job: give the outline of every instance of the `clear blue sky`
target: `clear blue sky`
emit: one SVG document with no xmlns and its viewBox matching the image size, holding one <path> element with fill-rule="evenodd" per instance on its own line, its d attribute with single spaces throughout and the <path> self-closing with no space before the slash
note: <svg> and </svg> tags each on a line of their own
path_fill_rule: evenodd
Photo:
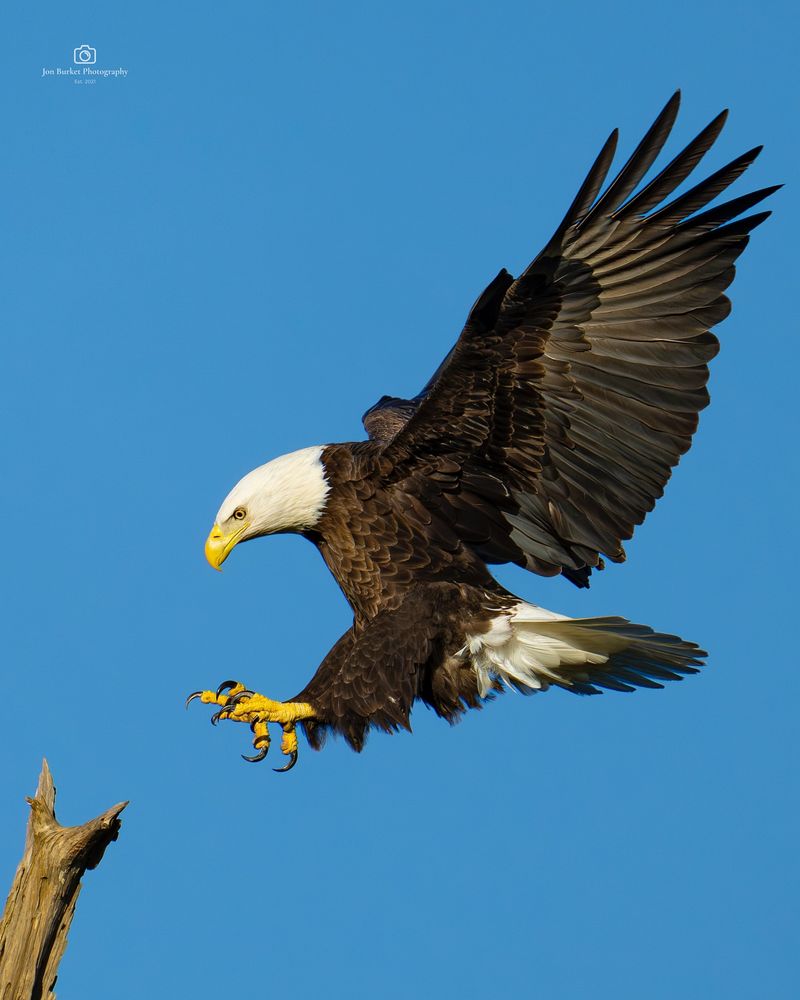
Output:
<svg viewBox="0 0 800 1000">
<path fill-rule="evenodd" d="M 619 125 L 628 152 L 677 85 L 685 92 L 672 153 L 725 105 L 733 114 L 707 165 L 711 170 L 760 141 L 767 149 L 735 192 L 796 177 L 796 16 L 790 3 L 368 3 L 45 3 L 4 5 L 2 242 L 5 719 L 0 740 L 0 883 L 10 884 L 42 755 L 52 762 L 63 822 L 77 823 L 128 797 L 122 836 L 85 883 L 58 985 L 59 1000 L 322 995 L 327 997 L 780 998 L 795 995 L 798 671 L 791 590 L 796 578 L 796 186 L 782 190 L 741 262 L 701 431 L 658 508 L 629 547 L 629 563 L 602 574 L 589 592 L 512 570 L 498 574 L 519 595 L 569 614 L 619 613 L 698 641 L 712 652 L 707 671 L 667 690 L 596 698 L 507 696 L 454 729 L 418 708 L 414 735 L 373 736 L 361 757 L 337 742 L 318 755 L 307 748 L 290 776 L 242 763 L 244 727 L 208 725 L 208 709 L 182 710 L 186 693 L 234 675 L 277 698 L 295 693 L 348 624 L 348 609 L 313 548 L 298 538 L 267 539 L 238 549 L 219 576 L 204 563 L 202 545 L 220 501 L 238 476 L 274 455 L 306 445 L 360 437 L 360 413 L 381 394 L 416 392 L 450 346 L 474 297 L 502 265 L 519 271 L 546 241 L 608 131 Z M 97 67 L 127 67 L 129 76 L 86 85 L 41 76 L 42 67 L 66 67 L 79 44 L 97 47 Z"/>
</svg>

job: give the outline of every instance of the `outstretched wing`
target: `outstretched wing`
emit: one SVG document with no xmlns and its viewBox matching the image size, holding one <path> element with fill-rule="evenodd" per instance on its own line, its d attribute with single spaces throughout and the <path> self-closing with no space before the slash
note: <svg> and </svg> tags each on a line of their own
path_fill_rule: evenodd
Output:
<svg viewBox="0 0 800 1000">
<path fill-rule="evenodd" d="M 641 186 L 670 133 L 680 102 L 675 93 L 616 178 L 600 193 L 616 149 L 617 131 L 609 137 L 560 226 L 542 252 L 517 279 L 502 270 L 474 305 L 460 338 L 426 388 L 413 400 L 382 399 L 364 418 L 369 434 L 383 443 L 384 465 L 394 486 L 446 514 L 457 533 L 489 562 L 513 561 L 543 575 L 564 574 L 581 586 L 604 554 L 616 562 L 626 558 L 622 544 L 654 506 L 681 455 L 688 450 L 700 410 L 708 403 L 707 364 L 719 347 L 709 329 L 726 317 L 731 305 L 723 293 L 734 277 L 734 262 L 748 243 L 750 231 L 769 215 L 768 211 L 738 218 L 778 188 L 766 188 L 706 209 L 754 160 L 761 148 L 750 150 L 670 202 L 663 204 L 696 166 L 718 137 L 728 112 L 719 115 L 661 171 Z"/>
</svg>

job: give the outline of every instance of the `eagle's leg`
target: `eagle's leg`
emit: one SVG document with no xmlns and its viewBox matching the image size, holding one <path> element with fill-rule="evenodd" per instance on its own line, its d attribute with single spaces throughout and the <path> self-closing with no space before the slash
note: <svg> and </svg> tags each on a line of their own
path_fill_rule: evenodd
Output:
<svg viewBox="0 0 800 1000">
<path fill-rule="evenodd" d="M 283 731 L 281 746 L 282 753 L 290 758 L 286 766 L 275 770 L 283 771 L 291 769 L 297 761 L 298 745 L 296 730 L 297 722 L 314 718 L 317 713 L 313 706 L 304 702 L 278 702 L 246 689 L 243 685 L 230 681 L 223 684 L 215 691 L 201 691 L 193 693 L 187 700 L 187 704 L 196 698 L 205 703 L 219 706 L 219 710 L 212 718 L 212 722 L 226 719 L 248 723 L 254 735 L 253 744 L 257 752 L 254 756 L 244 756 L 246 760 L 253 762 L 263 760 L 267 755 L 270 744 L 268 723 L 280 724 Z"/>
</svg>

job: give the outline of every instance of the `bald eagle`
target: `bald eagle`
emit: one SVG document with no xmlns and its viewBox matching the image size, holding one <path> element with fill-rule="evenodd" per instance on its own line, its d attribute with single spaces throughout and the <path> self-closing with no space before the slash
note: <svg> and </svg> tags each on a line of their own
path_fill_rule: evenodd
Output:
<svg viewBox="0 0 800 1000">
<path fill-rule="evenodd" d="M 224 499 L 204 551 L 217 570 L 238 543 L 278 532 L 299 532 L 317 547 L 353 610 L 353 624 L 335 644 L 307 685 L 288 702 L 271 700 L 234 681 L 189 696 L 218 707 L 213 718 L 249 723 L 258 761 L 269 750 L 269 723 L 280 724 L 287 771 L 297 760 L 297 725 L 316 749 L 331 730 L 360 752 L 369 729 L 408 729 L 413 703 L 422 701 L 450 723 L 507 687 L 526 693 L 557 687 L 581 695 L 652 688 L 697 672 L 706 654 L 695 644 L 619 617 L 571 618 L 517 598 L 494 579 L 488 565 L 514 563 L 544 577 L 562 574 L 578 587 L 588 587 L 592 571 L 625 559 L 624 544 L 655 504 L 697 427 L 699 411 L 708 404 L 707 365 L 719 348 L 710 330 L 727 316 L 735 261 L 768 212 L 746 213 L 778 188 L 768 187 L 707 208 L 757 157 L 758 146 L 669 200 L 717 139 L 728 112 L 721 113 L 660 171 L 645 181 L 674 124 L 680 102 L 676 92 L 615 178 L 602 189 L 616 149 L 617 131 L 611 133 L 553 237 L 518 278 L 503 269 L 477 299 L 453 348 L 423 390 L 411 400 L 384 396 L 363 417 L 368 441 L 311 447 L 275 459 L 247 474 Z"/>
</svg>

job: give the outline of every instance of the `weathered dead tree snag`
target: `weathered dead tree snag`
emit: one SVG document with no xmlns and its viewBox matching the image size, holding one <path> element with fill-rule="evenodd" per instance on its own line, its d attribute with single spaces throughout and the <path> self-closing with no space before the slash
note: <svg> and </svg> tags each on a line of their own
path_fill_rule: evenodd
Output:
<svg viewBox="0 0 800 1000">
<path fill-rule="evenodd" d="M 31 807 L 27 830 L 24 855 L 17 869 L 0 924 L 0 999 L 5 1000 L 55 1000 L 54 990 L 58 965 L 67 945 L 67 935 L 74 913 L 83 874 L 99 865 L 108 844 L 117 839 L 121 824 L 118 816 L 128 803 L 122 802 L 112 807 L 96 818 L 80 826 L 63 827 L 55 819 L 55 789 L 48 763 L 44 760 L 35 798 L 26 798 Z"/>
</svg>

